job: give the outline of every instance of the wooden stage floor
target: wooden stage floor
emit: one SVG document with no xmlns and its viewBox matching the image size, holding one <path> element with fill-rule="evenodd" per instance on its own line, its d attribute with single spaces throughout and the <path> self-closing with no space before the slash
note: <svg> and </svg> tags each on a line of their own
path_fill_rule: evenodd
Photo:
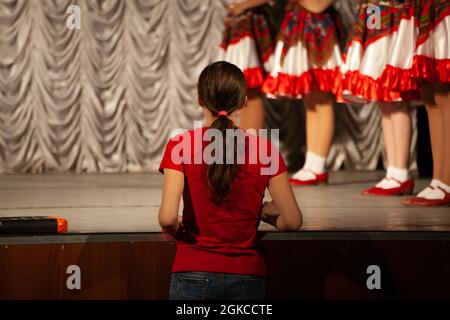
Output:
<svg viewBox="0 0 450 320">
<path fill-rule="evenodd" d="M 0 176 L 0 217 L 46 215 L 63 217 L 69 221 L 69 233 L 74 234 L 105 233 L 148 233 L 160 231 L 157 221 L 157 216 L 161 195 L 162 175 L 155 173 L 147 174 L 82 174 L 6 175 Z M 304 215 L 303 231 L 369 231 L 373 232 L 400 231 L 450 231 L 450 208 L 410 208 L 402 206 L 400 197 L 364 197 L 359 193 L 362 189 L 371 185 L 383 176 L 383 172 L 353 172 L 342 171 L 331 174 L 330 185 L 318 187 L 299 187 L 293 188 Z M 419 179 L 416 183 L 416 192 L 425 186 L 427 181 Z M 272 227 L 262 223 L 261 230 L 272 231 Z"/>
</svg>

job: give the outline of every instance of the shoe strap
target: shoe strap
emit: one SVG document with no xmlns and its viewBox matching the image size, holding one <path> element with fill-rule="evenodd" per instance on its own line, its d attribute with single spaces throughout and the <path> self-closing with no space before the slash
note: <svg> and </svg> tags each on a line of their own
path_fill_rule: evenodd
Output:
<svg viewBox="0 0 450 320">
<path fill-rule="evenodd" d="M 431 184 L 429 185 L 424 189 L 417 194 L 416 197 L 419 198 L 426 198 L 424 197 L 419 197 L 418 194 L 420 194 L 420 193 L 425 191 L 427 189 L 431 189 L 431 192 L 434 191 L 435 187 L 434 188 Z"/>
<path fill-rule="evenodd" d="M 390 177 L 386 179 L 391 180 L 392 180 L 400 184 L 401 185 L 402 185 L 408 181 L 409 180 L 411 179 L 408 179 L 403 182 L 400 181 L 392 177 Z"/>
<path fill-rule="evenodd" d="M 307 169 L 302 169 L 302 170 L 312 173 L 315 177 L 316 178 L 317 178 L 317 174 L 312 171 L 313 170 Z"/>
<path fill-rule="evenodd" d="M 450 193 L 445 190 L 439 186 L 436 188 L 439 189 L 447 195 L 448 194 L 450 194 Z"/>
</svg>

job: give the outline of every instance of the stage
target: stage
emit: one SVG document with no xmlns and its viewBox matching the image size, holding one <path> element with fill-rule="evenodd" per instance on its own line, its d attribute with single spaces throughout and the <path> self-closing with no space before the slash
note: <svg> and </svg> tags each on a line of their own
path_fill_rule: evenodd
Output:
<svg viewBox="0 0 450 320">
<path fill-rule="evenodd" d="M 57 216 L 69 220 L 69 234 L 116 233 L 151 233 L 160 231 L 157 219 L 158 210 L 160 202 L 163 176 L 157 173 L 152 174 L 83 174 L 3 175 L 0 179 L 0 216 Z M 360 231 L 364 232 L 373 231 L 381 232 L 402 231 L 418 232 L 423 231 L 433 231 L 450 232 L 450 211 L 448 207 L 427 209 L 404 207 L 401 203 L 401 197 L 366 197 L 361 195 L 361 190 L 372 185 L 383 177 L 384 172 L 353 172 L 340 171 L 331 174 L 330 185 L 318 187 L 295 187 L 294 191 L 304 216 L 304 225 L 301 231 Z M 416 183 L 416 191 L 420 191 L 429 181 L 419 179 Z M 263 223 L 260 228 L 264 231 L 274 231 L 272 227 Z"/>
<path fill-rule="evenodd" d="M 57 216 L 69 220 L 69 231 L 68 235 L 44 236 L 0 236 L 0 298 L 53 299 L 167 299 L 171 265 L 175 249 L 174 243 L 161 236 L 157 220 L 162 184 L 162 174 L 58 174 L 38 175 L 2 175 L 0 181 L 0 216 Z M 450 298 L 450 208 L 410 208 L 402 206 L 400 197 L 384 197 L 370 198 L 362 196 L 360 191 L 382 178 L 383 172 L 340 172 L 331 173 L 330 185 L 317 187 L 295 187 L 294 191 L 304 216 L 304 225 L 298 233 L 278 233 L 269 225 L 261 224 L 264 252 L 269 272 L 267 288 L 269 298 L 280 299 L 299 298 L 303 299 L 430 298 Z M 379 265 L 382 273 L 382 290 L 369 290 L 366 286 L 369 265 Z M 72 265 L 80 266 L 82 273 L 82 289 L 72 291 L 66 287 L 68 275 L 67 267 Z M 421 190 L 428 181 L 417 180 L 416 191 Z"/>
</svg>

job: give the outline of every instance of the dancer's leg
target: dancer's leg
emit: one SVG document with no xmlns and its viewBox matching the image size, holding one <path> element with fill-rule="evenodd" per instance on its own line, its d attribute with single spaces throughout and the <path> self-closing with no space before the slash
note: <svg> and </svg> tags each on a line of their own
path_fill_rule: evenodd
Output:
<svg viewBox="0 0 450 320">
<path fill-rule="evenodd" d="M 307 151 L 305 164 L 302 169 L 293 175 L 293 179 L 298 183 L 313 184 L 327 181 L 326 166 L 326 159 L 332 142 L 334 131 L 334 122 L 333 97 L 331 94 L 319 92 L 306 95 L 303 100 L 306 113 Z"/>
<path fill-rule="evenodd" d="M 309 95 L 302 99 L 305 107 L 306 119 L 306 146 L 307 152 L 316 152 L 316 143 L 319 132 L 319 119 L 317 110 L 315 105 Z"/>
<path fill-rule="evenodd" d="M 411 193 L 414 186 L 414 181 L 409 179 L 409 175 L 408 168 L 411 127 L 409 111 L 404 103 L 392 102 L 390 103 L 379 103 L 382 119 L 382 128 L 388 167 L 386 177 L 373 188 L 362 191 L 366 195 L 398 195 Z"/>
<path fill-rule="evenodd" d="M 441 182 L 448 186 L 450 185 L 450 88 L 447 86 L 438 86 L 435 94 L 435 98 L 437 106 L 441 113 L 442 119 L 441 126 L 442 124 L 441 133 L 441 140 L 442 164 L 441 162 L 442 167 Z"/>
<path fill-rule="evenodd" d="M 326 161 L 333 138 L 334 130 L 334 112 L 333 108 L 334 98 L 330 93 L 320 92 L 317 92 L 306 95 L 304 98 L 304 102 L 307 116 L 307 156 L 306 169 L 312 171 L 316 174 L 321 174 L 326 172 Z"/>
<path fill-rule="evenodd" d="M 413 198 L 403 200 L 402 203 L 408 206 L 434 206 L 437 202 L 442 201 L 445 197 L 445 193 L 438 187 L 445 188 L 449 185 L 442 181 L 444 177 L 444 168 L 446 165 L 446 158 L 445 151 L 445 138 L 450 132 L 446 132 L 445 127 L 445 118 L 444 109 L 448 101 L 445 95 L 435 91 L 434 85 L 425 85 L 422 90 L 422 98 L 426 106 L 428 116 L 433 162 L 433 178 L 429 186 L 417 194 L 417 196 Z M 446 125 L 450 125 L 450 122 Z"/>
<path fill-rule="evenodd" d="M 316 128 L 316 132 L 313 152 L 317 155 L 321 157 L 327 158 L 333 139 L 335 126 L 334 111 L 334 98 L 332 94 L 323 92 L 316 92 L 318 93 L 313 93 L 305 97 L 305 103 L 313 106 L 317 115 L 317 120 L 315 124 Z"/>
<path fill-rule="evenodd" d="M 388 168 L 394 168 L 396 163 L 395 141 L 393 125 L 391 117 L 393 108 L 395 108 L 395 104 L 389 103 L 379 103 L 381 114 L 381 123 L 386 156 L 387 164 Z"/>
<path fill-rule="evenodd" d="M 437 180 L 441 180 L 442 176 L 444 160 L 444 152 L 443 148 L 444 138 L 443 131 L 444 129 L 443 124 L 444 116 L 442 112 L 442 108 L 438 108 L 436 101 L 434 98 L 434 91 L 432 86 L 425 86 L 422 91 L 422 95 L 426 108 L 428 116 L 429 127 L 433 162 L 433 179 Z"/>
<path fill-rule="evenodd" d="M 440 85 L 436 85 L 434 97 L 437 107 L 436 113 L 439 112 L 437 116 L 441 116 L 441 123 L 437 125 L 441 130 L 439 133 L 435 127 L 436 133 L 435 131 L 436 136 L 441 134 L 441 139 L 437 141 L 432 142 L 433 154 L 433 158 L 435 155 L 435 148 L 437 151 L 437 162 L 441 157 L 441 163 L 436 164 L 441 167 L 441 175 L 437 187 L 434 187 L 432 191 L 425 195 L 421 201 L 421 197 L 413 203 L 413 205 L 432 206 L 448 205 L 449 203 L 448 195 L 450 194 L 450 139 L 448 139 L 450 132 L 450 93 L 447 87 Z M 440 146 L 437 142 L 441 142 Z"/>
<path fill-rule="evenodd" d="M 395 168 L 402 170 L 408 170 L 409 164 L 411 141 L 412 129 L 411 116 L 409 108 L 406 104 L 397 104 L 396 108 L 395 108 L 391 114 L 392 126 L 394 135 L 395 153 Z"/>
</svg>

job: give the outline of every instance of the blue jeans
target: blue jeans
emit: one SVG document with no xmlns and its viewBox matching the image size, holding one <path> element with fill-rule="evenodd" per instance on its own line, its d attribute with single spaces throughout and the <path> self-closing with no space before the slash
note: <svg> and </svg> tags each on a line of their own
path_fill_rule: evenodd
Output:
<svg viewBox="0 0 450 320">
<path fill-rule="evenodd" d="M 178 272 L 172 274 L 170 286 L 170 299 L 173 300 L 265 300 L 265 277 L 260 276 L 238 275 L 221 273 L 201 272 Z"/>
</svg>

